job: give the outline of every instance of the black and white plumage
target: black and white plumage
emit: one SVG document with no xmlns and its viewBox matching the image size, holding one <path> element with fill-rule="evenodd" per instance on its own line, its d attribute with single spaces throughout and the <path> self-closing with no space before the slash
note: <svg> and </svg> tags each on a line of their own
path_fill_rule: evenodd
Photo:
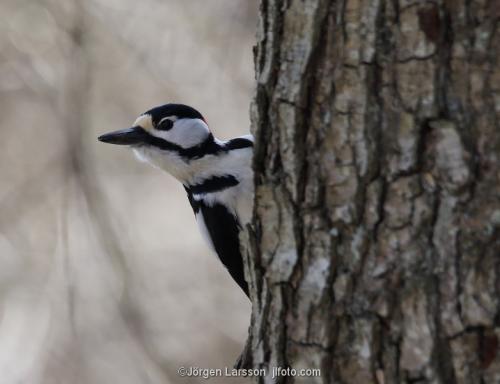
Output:
<svg viewBox="0 0 500 384">
<path fill-rule="evenodd" d="M 253 151 L 253 137 L 249 135 L 226 141 L 220 141 L 214 137 L 202 115 L 194 108 L 181 104 L 168 104 L 151 109 L 139 116 L 131 128 L 105 134 L 99 137 L 100 141 L 113 144 L 129 145 L 140 159 L 169 173 L 182 183 L 186 191 L 200 230 L 203 236 L 237 283 L 248 297 L 248 287 L 244 278 L 243 265 L 239 241 L 239 232 L 251 219 L 253 199 L 253 174 L 251 166 Z"/>
</svg>

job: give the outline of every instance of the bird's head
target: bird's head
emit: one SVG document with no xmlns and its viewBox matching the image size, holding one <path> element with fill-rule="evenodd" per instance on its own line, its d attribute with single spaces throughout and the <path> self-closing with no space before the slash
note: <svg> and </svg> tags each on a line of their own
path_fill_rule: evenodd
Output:
<svg viewBox="0 0 500 384">
<path fill-rule="evenodd" d="M 193 171 L 189 165 L 192 160 L 202 157 L 215 143 L 214 138 L 203 116 L 194 108 L 181 104 L 167 104 L 150 109 L 138 117 L 131 128 L 115 131 L 99 136 L 98 140 L 106 143 L 130 146 L 139 158 L 167 171 L 177 178 L 182 181 L 189 178 L 189 173 Z"/>
</svg>

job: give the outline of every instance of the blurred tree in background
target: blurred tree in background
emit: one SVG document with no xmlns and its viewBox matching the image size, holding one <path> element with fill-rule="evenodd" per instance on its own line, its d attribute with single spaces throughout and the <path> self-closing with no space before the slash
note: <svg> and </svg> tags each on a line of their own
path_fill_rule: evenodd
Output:
<svg viewBox="0 0 500 384">
<path fill-rule="evenodd" d="M 343 1 L 317 0 L 301 1 L 263 0 L 256 57 L 257 91 L 252 113 L 256 145 L 256 215 L 248 258 L 253 306 L 251 354 L 254 366 L 306 368 L 321 368 L 321 378 L 280 378 L 279 383 L 393 383 L 492 384 L 500 382 L 500 129 L 499 1 Z"/>
<path fill-rule="evenodd" d="M 246 298 L 238 291 L 200 239 L 190 206 L 180 185 L 163 173 L 136 162 L 130 153 L 100 145 L 95 138 L 100 133 L 129 126 L 136 116 L 153 106 L 173 101 L 188 103 L 203 112 L 215 133 L 224 139 L 249 132 L 248 107 L 253 86 L 252 47 L 254 40 L 257 4 L 241 0 L 181 1 L 55 0 L 3 0 L 0 5 L 2 24 L 0 38 L 0 96 L 1 100 L 0 203 L 0 384 L 29 383 L 200 383 L 203 378 L 178 378 L 176 370 L 181 365 L 224 367 L 237 356 L 245 336 L 250 310 Z"/>
</svg>

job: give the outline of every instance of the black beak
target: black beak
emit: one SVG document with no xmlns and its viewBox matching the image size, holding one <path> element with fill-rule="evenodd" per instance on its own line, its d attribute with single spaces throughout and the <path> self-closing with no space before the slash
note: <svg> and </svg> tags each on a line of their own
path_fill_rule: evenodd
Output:
<svg viewBox="0 0 500 384">
<path fill-rule="evenodd" d="M 127 129 L 119 130 L 104 134 L 98 137 L 99 141 L 106 143 L 121 145 L 130 145 L 144 143 L 148 136 L 147 132 L 143 128 L 139 127 L 133 127 Z"/>
</svg>

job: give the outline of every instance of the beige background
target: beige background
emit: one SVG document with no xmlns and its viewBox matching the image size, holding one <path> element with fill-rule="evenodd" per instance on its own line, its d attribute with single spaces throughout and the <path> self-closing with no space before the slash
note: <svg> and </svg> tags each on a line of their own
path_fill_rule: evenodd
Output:
<svg viewBox="0 0 500 384">
<path fill-rule="evenodd" d="M 135 160 L 128 149 L 98 143 L 96 135 L 129 126 L 138 114 L 156 105 L 174 101 L 192 105 L 204 114 L 217 137 L 224 139 L 249 133 L 248 108 L 253 88 L 253 62 L 251 48 L 254 41 L 257 2 L 240 0 L 138 1 L 125 0 L 37 1 L 3 0 L 0 4 L 0 246 L 0 384 L 27 383 L 198 383 L 206 380 L 177 377 L 176 370 L 181 366 L 221 368 L 232 365 L 244 343 L 251 305 L 203 243 L 181 185 L 167 175 Z M 215 379 L 211 382 L 245 382 L 231 379 Z"/>
</svg>

